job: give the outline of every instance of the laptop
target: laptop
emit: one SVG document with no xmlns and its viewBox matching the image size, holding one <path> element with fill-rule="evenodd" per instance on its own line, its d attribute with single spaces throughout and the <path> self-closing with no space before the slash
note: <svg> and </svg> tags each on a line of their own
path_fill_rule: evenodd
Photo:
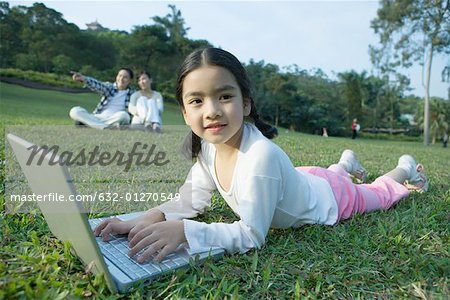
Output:
<svg viewBox="0 0 450 300">
<path fill-rule="evenodd" d="M 78 201 L 37 201 L 37 202 L 52 233 L 61 241 L 69 241 L 76 254 L 88 269 L 95 274 L 104 274 L 108 286 L 112 293 L 126 293 L 133 287 L 153 281 L 162 275 L 173 270 L 187 266 L 192 262 L 199 263 L 210 257 L 217 260 L 223 256 L 224 250 L 220 248 L 212 248 L 208 251 L 195 254 L 191 254 L 185 244 L 180 247 L 158 264 L 151 259 L 141 264 L 126 254 L 129 250 L 127 236 L 111 236 L 108 242 L 103 242 L 101 238 L 94 236 L 93 229 L 106 218 L 88 219 L 88 215 L 83 205 Z M 36 195 L 62 195 L 68 200 L 70 195 L 77 195 L 76 190 L 68 170 L 66 166 L 58 164 L 50 164 L 53 153 L 49 151 L 39 166 L 36 159 L 27 165 L 27 161 L 30 155 L 30 147 L 35 147 L 35 145 L 13 134 L 8 134 L 7 138 L 31 188 L 32 192 Z M 138 216 L 144 212 L 137 212 L 129 214 L 117 215 L 118 218 L 125 221 Z M 59 161 L 58 157 L 52 161 Z"/>
</svg>

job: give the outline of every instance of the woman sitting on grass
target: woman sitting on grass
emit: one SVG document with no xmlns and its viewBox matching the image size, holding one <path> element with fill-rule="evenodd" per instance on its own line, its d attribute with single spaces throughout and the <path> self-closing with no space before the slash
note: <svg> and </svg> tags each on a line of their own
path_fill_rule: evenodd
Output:
<svg viewBox="0 0 450 300">
<path fill-rule="evenodd" d="M 269 228 L 299 227 L 305 224 L 320 224 L 333 225 L 356 214 L 382 209 L 387 209 L 408 195 L 408 189 L 404 184 L 406 180 L 416 189 L 427 190 L 427 181 L 422 171 L 423 167 L 408 155 L 401 156 L 396 168 L 375 180 L 372 184 L 353 185 L 348 174 L 364 180 L 365 172 L 352 151 L 345 149 L 338 163 L 326 169 L 318 167 L 294 167 L 286 154 L 276 145 L 269 140 L 277 134 L 276 129 L 260 121 L 250 91 L 249 79 L 238 59 L 222 49 L 208 48 L 190 53 L 180 68 L 177 84 L 177 97 L 185 120 L 192 130 L 192 139 L 188 138 L 187 148 L 196 160 L 185 183 L 180 189 L 180 197 L 150 210 L 139 217 L 125 222 L 115 218 L 104 221 L 94 231 L 106 241 L 109 234 L 128 234 L 130 251 L 128 255 L 133 256 L 142 251 L 137 259 L 141 263 L 153 256 L 159 261 L 172 252 L 181 244 L 187 242 L 192 252 L 206 251 L 213 247 L 221 247 L 232 253 L 239 252 L 243 253 L 253 248 L 259 248 L 264 244 Z M 212 193 L 216 188 L 240 220 L 231 224 L 219 223 L 208 224 L 188 219 L 195 217 L 210 205 Z M 254 120 L 254 125 L 243 121 L 247 115 Z"/>
<path fill-rule="evenodd" d="M 163 99 L 160 93 L 151 89 L 152 79 L 150 75 L 147 71 L 142 71 L 138 76 L 138 84 L 141 90 L 137 91 L 131 95 L 131 97 L 128 109 L 133 116 L 131 123 L 133 127 L 141 125 L 148 131 L 160 132 L 162 128 L 162 123 L 161 116 L 163 109 Z"/>
</svg>

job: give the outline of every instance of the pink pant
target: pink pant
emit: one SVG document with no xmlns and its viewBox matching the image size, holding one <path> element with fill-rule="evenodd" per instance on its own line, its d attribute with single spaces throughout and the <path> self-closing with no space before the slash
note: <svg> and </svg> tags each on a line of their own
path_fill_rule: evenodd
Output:
<svg viewBox="0 0 450 300">
<path fill-rule="evenodd" d="M 335 164 L 326 169 L 318 167 L 298 167 L 295 169 L 305 172 L 324 178 L 328 181 L 338 204 L 338 221 L 349 218 L 358 212 L 361 213 L 382 209 L 387 209 L 409 194 L 408 190 L 405 186 L 386 176 L 382 176 L 378 178 L 371 184 L 354 184 L 347 173 L 342 166 Z"/>
</svg>

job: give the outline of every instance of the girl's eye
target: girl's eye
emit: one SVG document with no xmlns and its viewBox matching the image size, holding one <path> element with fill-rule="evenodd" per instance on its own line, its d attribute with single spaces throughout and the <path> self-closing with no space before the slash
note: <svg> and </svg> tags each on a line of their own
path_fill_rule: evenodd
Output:
<svg viewBox="0 0 450 300">
<path fill-rule="evenodd" d="M 188 101 L 188 104 L 195 104 L 193 105 L 197 104 L 200 104 L 202 102 L 201 99 L 195 98 L 197 99 L 192 99 Z"/>
<path fill-rule="evenodd" d="M 226 95 L 222 95 L 219 99 L 220 100 L 228 100 L 234 97 L 232 96 L 234 95 L 228 94 L 224 94 Z"/>
</svg>

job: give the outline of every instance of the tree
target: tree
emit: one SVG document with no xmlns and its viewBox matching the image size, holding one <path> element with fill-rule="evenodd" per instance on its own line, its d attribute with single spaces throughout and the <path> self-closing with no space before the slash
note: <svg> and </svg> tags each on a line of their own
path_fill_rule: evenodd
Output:
<svg viewBox="0 0 450 300">
<path fill-rule="evenodd" d="M 339 83 L 332 81 L 319 69 L 308 72 L 304 70 L 297 70 L 292 73 L 297 77 L 298 93 L 295 107 L 299 112 L 300 117 L 297 128 L 303 129 L 303 131 L 312 132 L 317 132 L 321 133 L 324 126 L 330 135 L 346 135 L 347 131 L 347 101 L 341 94 L 339 90 Z"/>
<path fill-rule="evenodd" d="M 442 78 L 442 82 L 450 82 L 450 64 L 443 69 L 443 70 L 441 74 Z M 450 85 L 448 88 L 448 99 L 450 102 Z"/>
<path fill-rule="evenodd" d="M 24 44 L 20 37 L 20 32 L 24 26 L 25 20 L 26 7 L 22 6 L 18 6 L 10 8 L 8 2 L 0 2 L 0 36 L 1 40 L 0 47 L 0 67 L 13 67 L 15 63 L 15 55 L 26 51 Z"/>
<path fill-rule="evenodd" d="M 52 59 L 59 54 L 65 54 L 64 44 L 63 40 L 70 37 L 71 29 L 68 23 L 63 19 L 62 14 L 52 9 L 48 8 L 43 3 L 35 3 L 27 9 L 25 15 L 27 23 L 22 29 L 19 36 L 24 40 L 27 47 L 27 52 L 22 55 L 29 55 L 33 59 L 37 58 L 38 63 L 37 68 L 40 71 L 48 72 L 52 70 Z"/>
<path fill-rule="evenodd" d="M 435 99 L 433 98 L 430 102 L 430 134 L 432 138 L 432 144 L 436 143 L 436 140 L 443 136 L 445 132 L 448 132 L 450 125 L 450 103 L 442 99 Z M 416 115 L 416 119 L 420 127 L 423 128 L 424 124 L 423 109 L 419 108 Z"/>
<path fill-rule="evenodd" d="M 145 56 L 147 65 L 150 65 L 151 69 L 150 72 L 159 74 L 157 81 L 159 83 L 158 88 L 166 90 L 165 97 L 175 98 L 173 91 L 175 91 L 175 79 L 173 75 L 176 71 L 183 60 L 188 54 L 194 50 L 212 46 L 207 40 L 191 40 L 187 38 L 187 33 L 190 28 L 186 26 L 184 18 L 182 16 L 181 11 L 177 9 L 175 5 L 167 5 L 170 9 L 170 13 L 163 17 L 156 16 L 151 18 L 155 23 L 154 25 L 141 28 L 140 32 L 141 36 L 147 35 L 147 41 L 143 39 L 134 44 L 138 47 L 142 48 L 146 42 L 157 51 L 151 52 Z M 139 34 L 137 30 L 133 35 Z M 145 50 L 138 50 L 144 53 Z"/>
<path fill-rule="evenodd" d="M 76 61 L 78 66 L 89 65 L 95 69 L 104 71 L 111 70 L 111 75 L 103 79 L 111 80 L 111 76 L 115 76 L 117 70 L 115 70 L 116 66 L 117 58 L 122 49 L 121 45 L 125 45 L 126 41 L 115 42 L 118 40 L 126 39 L 127 35 L 123 34 L 113 34 L 109 35 L 108 32 L 102 32 L 82 31 L 75 35 L 74 36 L 73 42 L 66 43 L 67 46 L 74 48 L 75 51 L 71 52 L 71 57 Z"/>
<path fill-rule="evenodd" d="M 353 70 L 349 72 L 339 73 L 338 76 L 344 84 L 344 92 L 346 96 L 347 100 L 348 108 L 348 118 L 351 119 L 355 118 L 362 119 L 362 103 L 363 93 L 362 89 L 363 83 L 367 77 L 365 71 L 360 74 Z"/>
<path fill-rule="evenodd" d="M 380 78 L 372 75 L 367 77 L 363 84 L 364 97 L 363 116 L 366 126 L 371 126 L 375 128 L 379 127 L 380 103 L 380 98 L 383 92 L 384 86 L 385 86 L 384 81 Z"/>
<path fill-rule="evenodd" d="M 125 65 L 130 65 L 135 68 L 140 69 L 144 69 L 152 73 L 159 73 L 159 68 L 167 68 L 166 61 L 161 67 L 161 63 L 165 57 L 169 57 L 173 59 L 171 51 L 173 53 L 169 44 L 169 38 L 166 34 L 164 28 L 154 25 L 144 25 L 142 26 L 135 26 L 126 43 L 123 44 L 121 48 L 122 52 L 121 63 Z M 173 72 L 172 67 L 170 71 Z"/>
<path fill-rule="evenodd" d="M 154 22 L 158 25 L 162 26 L 167 32 L 171 40 L 178 49 L 183 50 L 183 46 L 185 41 L 187 32 L 190 28 L 186 28 L 184 19 L 182 16 L 181 11 L 177 9 L 175 5 L 168 5 L 172 12 L 163 17 L 156 16 L 152 18 Z"/>
<path fill-rule="evenodd" d="M 75 63 L 74 62 L 72 58 L 62 54 L 56 56 L 52 59 L 53 67 L 53 71 L 60 74 L 67 74 L 72 70 L 76 69 Z"/>
<path fill-rule="evenodd" d="M 380 38 L 380 47 L 371 46 L 372 57 L 375 57 L 380 63 L 384 58 L 384 63 L 380 64 L 383 67 L 388 70 L 396 69 L 401 66 L 408 68 L 415 62 L 419 61 L 423 68 L 422 77 L 423 85 L 425 93 L 424 112 L 424 144 L 429 145 L 429 106 L 430 98 L 429 94 L 430 86 L 430 78 L 432 67 L 433 56 L 438 53 L 450 54 L 450 0 L 418 0 L 414 1 L 406 0 L 381 0 L 380 7 L 377 12 L 377 17 L 372 21 L 371 26 Z"/>
<path fill-rule="evenodd" d="M 270 89 L 267 84 L 277 73 L 278 75 L 279 67 L 273 64 L 267 64 L 263 61 L 256 62 L 252 60 L 250 60 L 249 64 L 245 66 L 249 77 L 252 84 L 252 88 L 253 96 L 257 108 L 260 115 L 264 120 L 275 124 L 277 119 L 277 115 L 276 111 L 277 107 L 277 103 L 275 101 L 272 97 L 273 93 Z"/>
</svg>

